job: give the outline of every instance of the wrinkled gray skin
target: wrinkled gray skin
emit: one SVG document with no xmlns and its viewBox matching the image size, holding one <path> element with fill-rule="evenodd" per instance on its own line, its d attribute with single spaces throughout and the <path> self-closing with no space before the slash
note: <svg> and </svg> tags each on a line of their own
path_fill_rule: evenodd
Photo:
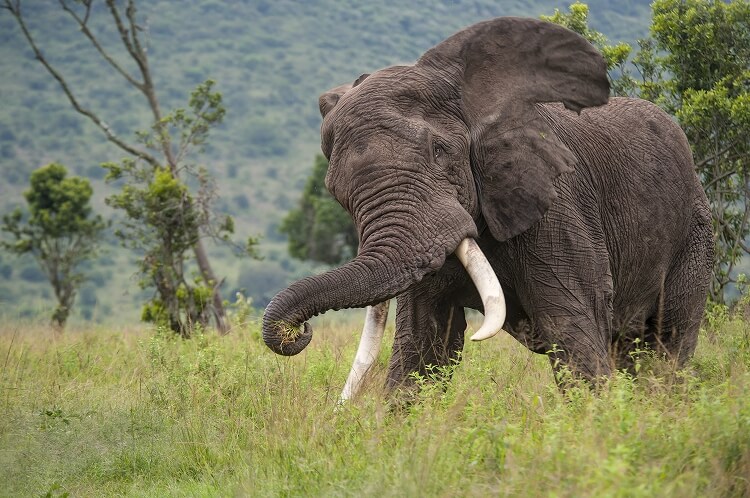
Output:
<svg viewBox="0 0 750 498">
<path fill-rule="evenodd" d="M 581 37 L 561 27 L 532 19 L 500 18 L 468 27 L 427 52 L 415 65 L 388 67 L 321 95 L 322 149 L 331 162 L 325 185 L 352 216 L 360 234 L 359 256 L 340 268 L 296 282 L 275 297 L 264 314 L 263 337 L 271 349 L 283 355 L 297 354 L 308 344 L 312 332 L 305 320 L 325 310 L 369 306 L 397 296 L 396 334 L 387 382 L 390 389 L 409 383 L 409 372 L 425 373 L 425 365 L 445 365 L 464 347 L 465 308 L 482 309 L 482 303 L 464 268 L 452 254 L 463 237 L 475 237 L 496 272 L 507 298 L 508 314 L 504 329 L 533 351 L 547 354 L 587 379 L 611 373 L 613 367 L 626 367 L 636 337 L 682 364 L 694 351 L 711 269 L 712 241 L 708 203 L 696 177 L 689 147 L 681 130 L 660 110 L 644 100 L 609 99 L 605 64 L 599 53 Z M 305 322 L 300 334 L 288 334 Z"/>
</svg>

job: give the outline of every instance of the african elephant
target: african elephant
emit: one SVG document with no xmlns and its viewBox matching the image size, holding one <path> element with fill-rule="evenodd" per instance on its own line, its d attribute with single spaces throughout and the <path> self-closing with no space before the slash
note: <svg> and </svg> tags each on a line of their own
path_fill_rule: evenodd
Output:
<svg viewBox="0 0 750 498">
<path fill-rule="evenodd" d="M 325 186 L 353 218 L 360 238 L 359 255 L 343 266 L 293 283 L 270 302 L 263 319 L 263 338 L 272 351 L 285 355 L 298 354 L 309 342 L 313 331 L 306 320 L 326 310 L 375 305 L 397 297 L 396 333 L 387 378 L 389 390 L 409 383 L 412 371 L 424 374 L 427 365 L 446 365 L 462 351 L 466 326 L 464 307 L 485 311 L 482 339 L 503 328 L 532 351 L 550 355 L 554 365 L 565 365 L 587 380 L 627 366 L 635 338 L 666 354 L 680 366 L 694 352 L 712 266 L 713 244 L 709 206 L 696 174 L 684 132 L 663 112 L 646 100 L 611 98 L 604 59 L 586 40 L 565 28 L 538 20 L 508 17 L 482 22 L 466 28 L 426 52 L 414 65 L 387 67 L 325 93 L 320 97 L 322 150 L 330 162 Z M 480 269 L 461 264 L 472 253 Z"/>
</svg>

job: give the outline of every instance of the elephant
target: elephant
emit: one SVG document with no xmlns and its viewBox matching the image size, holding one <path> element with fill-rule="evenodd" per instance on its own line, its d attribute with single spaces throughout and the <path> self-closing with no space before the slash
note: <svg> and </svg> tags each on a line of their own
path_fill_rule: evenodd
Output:
<svg viewBox="0 0 750 498">
<path fill-rule="evenodd" d="M 486 321 L 472 339 L 486 339 L 502 328 L 531 351 L 548 355 L 554 369 L 569 368 L 578 378 L 593 381 L 631 365 L 633 348 L 647 345 L 682 367 L 694 352 L 712 270 L 713 240 L 709 205 L 697 175 L 687 139 L 677 124 L 654 104 L 635 98 L 611 97 L 606 63 L 600 53 L 581 36 L 563 27 L 536 19 L 501 17 L 467 27 L 424 53 L 415 64 L 387 67 L 325 92 L 320 98 L 322 151 L 329 160 L 326 187 L 352 218 L 359 234 L 359 254 L 343 266 L 295 282 L 274 297 L 264 312 L 262 332 L 265 343 L 277 354 L 294 355 L 303 350 L 313 337 L 308 319 L 324 311 L 370 306 L 361 345 L 342 398 L 353 397 L 379 346 L 389 299 L 396 298 L 396 328 L 385 388 L 390 392 L 412 385 L 415 372 L 425 375 L 431 366 L 448 365 L 461 356 L 467 324 L 464 309 L 483 311 Z"/>
</svg>

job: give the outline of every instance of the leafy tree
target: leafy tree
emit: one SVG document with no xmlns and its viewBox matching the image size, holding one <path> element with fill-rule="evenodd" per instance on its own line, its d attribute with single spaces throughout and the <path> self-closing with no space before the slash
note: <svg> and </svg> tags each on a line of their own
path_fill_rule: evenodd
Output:
<svg viewBox="0 0 750 498">
<path fill-rule="evenodd" d="M 101 216 L 92 216 L 90 201 L 93 192 L 88 180 L 78 177 L 67 177 L 66 167 L 53 163 L 36 170 L 31 174 L 30 189 L 23 193 L 28 205 L 28 214 L 20 208 L 3 217 L 2 229 L 15 237 L 13 242 L 1 241 L 0 246 L 16 254 L 31 254 L 37 261 L 53 287 L 58 304 L 52 316 L 52 323 L 60 329 L 64 327 L 73 305 L 77 291 L 85 279 L 84 274 L 78 270 L 78 266 L 96 254 L 101 233 L 105 226 Z"/>
<path fill-rule="evenodd" d="M 327 264 L 337 264 L 352 258 L 357 249 L 358 237 L 350 216 L 328 192 L 325 186 L 325 178 L 328 166 L 327 160 L 321 155 L 316 155 L 312 171 L 307 181 L 298 207 L 287 214 L 279 229 L 283 233 L 287 234 L 289 242 L 289 252 L 293 257 L 304 260 L 310 260 Z"/>
<path fill-rule="evenodd" d="M 95 124 L 111 142 L 129 155 L 121 164 L 107 163 L 108 178 L 126 180 L 122 191 L 109 199 L 110 205 L 124 211 L 128 217 L 124 229 L 118 232 L 126 245 L 139 249 L 145 255 L 141 261 L 142 285 L 156 288 L 156 295 L 143 312 L 144 318 L 166 324 L 176 332 L 187 336 L 193 324 L 205 324 L 211 310 L 221 333 L 227 332 L 229 327 L 219 289 L 222 282 L 214 273 L 203 243 L 205 237 L 216 237 L 226 241 L 233 228 L 232 219 L 226 218 L 217 226 L 210 212 L 215 193 L 213 181 L 205 170 L 193 167 L 186 162 L 186 154 L 205 145 L 210 129 L 221 122 L 225 113 L 220 93 L 213 90 L 214 83 L 210 80 L 198 86 L 191 96 L 188 110 L 178 109 L 166 115 L 161 112 L 144 39 L 147 23 L 140 22 L 134 0 L 121 3 L 114 0 L 106 0 L 106 6 L 120 39 L 125 56 L 131 60 L 135 73 L 120 62 L 97 38 L 100 26 L 93 26 L 96 16 L 92 0 L 58 1 L 80 31 L 112 69 L 142 95 L 153 118 L 151 130 L 137 133 L 137 142 L 128 141 L 117 135 L 96 111 L 83 106 L 64 76 L 44 56 L 26 25 L 19 0 L 4 0 L 3 7 L 13 15 L 37 59 L 59 84 L 75 110 Z M 192 252 L 200 274 L 190 284 L 186 276 L 187 251 Z M 252 252 L 256 240 L 251 238 L 247 249 Z"/>
<path fill-rule="evenodd" d="M 167 138 L 178 136 L 174 154 L 178 167 L 154 166 L 142 160 L 127 158 L 118 163 L 110 162 L 103 165 L 108 171 L 106 181 L 111 182 L 124 180 L 121 191 L 107 198 L 107 204 L 124 212 L 126 216 L 122 228 L 115 232 L 123 244 L 143 254 L 139 267 L 141 275 L 140 286 L 144 288 L 154 287 L 156 294 L 143 308 L 142 320 L 165 326 L 185 337 L 189 336 L 194 325 L 207 325 L 215 282 L 206 281 L 204 274 L 191 275 L 188 266 L 188 256 L 204 235 L 232 244 L 230 237 L 235 229 L 230 216 L 218 217 L 211 207 L 215 194 L 215 186 L 211 177 L 205 170 L 186 163 L 181 159 L 191 147 L 200 147 L 205 143 L 210 128 L 221 121 L 225 113 L 220 93 L 213 91 L 213 81 L 209 80 L 195 88 L 190 97 L 188 109 L 177 109 L 163 118 L 148 131 L 138 133 L 139 142 L 149 149 L 160 149 Z M 236 249 L 254 255 L 255 239 L 250 239 L 246 247 L 234 245 Z M 191 192 L 187 182 L 195 186 Z"/>
<path fill-rule="evenodd" d="M 653 20 L 651 29 L 656 49 L 663 51 L 664 56 L 657 61 L 670 78 L 662 83 L 660 102 L 668 111 L 674 114 L 685 131 L 692 146 L 697 168 L 712 208 L 716 254 L 711 298 L 722 303 L 726 286 L 735 281 L 735 267 L 744 254 L 750 253 L 746 240 L 750 234 L 750 118 L 750 3 L 746 0 L 734 0 L 730 2 L 699 0 L 657 0 L 652 4 Z"/>
</svg>

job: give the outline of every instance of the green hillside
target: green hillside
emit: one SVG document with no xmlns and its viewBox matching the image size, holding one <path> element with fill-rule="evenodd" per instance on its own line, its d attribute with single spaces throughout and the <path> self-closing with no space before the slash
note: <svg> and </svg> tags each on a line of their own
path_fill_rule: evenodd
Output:
<svg viewBox="0 0 750 498">
<path fill-rule="evenodd" d="M 212 135 L 207 151 L 193 160 L 208 167 L 218 179 L 221 210 L 235 215 L 238 237 L 262 234 L 264 262 L 236 260 L 227 249 L 212 248 L 218 273 L 226 276 L 225 297 L 242 287 L 261 305 L 289 280 L 315 269 L 288 258 L 284 238 L 275 231 L 280 219 L 295 204 L 319 146 L 317 97 L 322 91 L 385 65 L 414 61 L 423 51 L 467 24 L 501 15 L 536 16 L 567 8 L 568 1 L 467 0 L 441 4 L 425 0 L 404 3 L 390 0 L 364 2 L 310 1 L 269 1 L 231 2 L 186 0 L 142 2 L 141 11 L 148 18 L 143 27 L 149 43 L 149 56 L 164 109 L 184 104 L 192 87 L 209 77 L 217 81 L 228 111 L 224 124 Z M 19 203 L 32 170 L 53 160 L 66 165 L 73 173 L 93 179 L 97 206 L 111 217 L 102 200 L 111 190 L 103 184 L 101 162 L 120 159 L 124 154 L 106 142 L 99 131 L 72 110 L 60 89 L 34 58 L 12 17 L 0 10 L 0 215 Z M 135 130 L 145 128 L 150 117 L 138 97 L 106 66 L 56 2 L 38 0 L 21 2 L 30 27 L 47 57 L 60 68 L 85 105 L 98 110 L 116 133 L 129 138 Z M 134 256 L 117 247 L 113 237 L 107 255 L 92 263 L 93 280 L 81 292 L 77 313 L 96 320 L 135 321 L 142 297 L 134 278 Z M 0 300 L 7 316 L 30 316 L 52 306 L 48 287 L 30 260 L 18 260 L 0 253 Z M 614 2 L 595 0 L 587 2 L 591 9 L 591 26 L 614 40 L 632 41 L 647 34 L 650 15 L 648 0 Z M 91 24 L 106 46 L 125 60 L 103 4 L 94 9 Z"/>
</svg>

